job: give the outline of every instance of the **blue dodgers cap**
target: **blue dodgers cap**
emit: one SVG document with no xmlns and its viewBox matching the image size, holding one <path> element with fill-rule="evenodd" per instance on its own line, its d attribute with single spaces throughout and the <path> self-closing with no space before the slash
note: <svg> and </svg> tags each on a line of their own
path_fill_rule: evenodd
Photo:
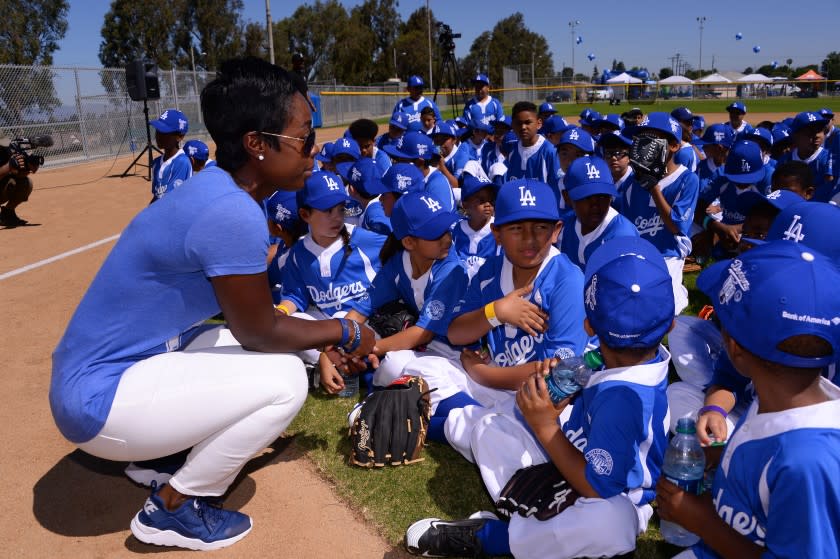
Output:
<svg viewBox="0 0 840 559">
<path fill-rule="evenodd" d="M 386 186 L 382 183 L 380 174 L 375 162 L 372 158 L 364 157 L 352 164 L 348 173 L 348 179 L 353 188 L 366 198 L 371 198 L 388 190 Z"/>
<path fill-rule="evenodd" d="M 343 204 L 349 199 L 345 186 L 341 178 L 335 174 L 328 171 L 319 171 L 314 173 L 304 181 L 304 188 L 297 192 L 297 196 L 296 200 L 299 207 L 308 207 L 323 211 L 328 210 L 336 205 Z"/>
<path fill-rule="evenodd" d="M 269 219 L 287 231 L 294 229 L 297 224 L 301 222 L 298 212 L 298 207 L 296 199 L 297 191 L 290 191 L 278 190 L 270 197 L 266 199 L 264 203 L 267 217 Z"/>
<path fill-rule="evenodd" d="M 640 124 L 633 129 L 632 136 L 645 131 L 658 131 L 664 133 L 675 141 L 679 143 L 682 137 L 682 130 L 679 123 L 667 113 L 661 112 L 651 112 L 644 116 Z"/>
<path fill-rule="evenodd" d="M 834 115 L 833 111 L 829 108 L 825 107 L 826 108 L 821 108 L 818 112 L 824 119 L 829 120 L 833 119 Z"/>
<path fill-rule="evenodd" d="M 632 146 L 633 140 L 622 131 L 615 130 L 603 133 L 599 136 L 597 143 L 602 149 L 604 149 L 621 145 L 628 147 Z"/>
<path fill-rule="evenodd" d="M 834 290 L 825 287 L 840 285 L 840 272 L 828 257 L 803 244 L 775 241 L 753 248 L 734 259 L 715 263 L 700 274 L 697 280 L 697 287 L 712 299 L 716 315 L 729 335 L 742 346 L 755 355 L 771 362 L 797 368 L 821 368 L 840 360 L 840 299 Z M 803 357 L 780 350 L 777 346 L 788 338 L 799 335 L 815 335 L 825 340 L 832 345 L 832 355 L 821 357 Z"/>
<path fill-rule="evenodd" d="M 209 147 L 204 142 L 194 139 L 186 142 L 183 147 L 185 153 L 190 157 L 200 161 L 206 161 L 209 157 Z"/>
<path fill-rule="evenodd" d="M 428 192 L 410 192 L 396 200 L 390 217 L 394 235 L 399 240 L 411 236 L 426 240 L 433 240 L 437 239 L 450 230 L 451 226 L 460 219 L 455 212 L 445 210 L 441 202 Z"/>
<path fill-rule="evenodd" d="M 550 102 L 544 102 L 539 106 L 538 113 L 554 113 L 558 112 L 556 110 Z"/>
<path fill-rule="evenodd" d="M 415 165 L 408 163 L 394 163 L 386 172 L 382 177 L 381 181 L 387 192 L 391 192 L 397 194 L 405 194 L 411 192 L 416 192 L 423 191 L 425 187 L 425 178 L 423 174 Z"/>
<path fill-rule="evenodd" d="M 542 129 L 544 133 L 562 133 L 568 130 L 570 126 L 566 120 L 561 116 L 557 115 L 553 115 L 544 121 Z"/>
<path fill-rule="evenodd" d="M 596 249 L 586 263 L 584 285 L 584 307 L 590 325 L 603 343 L 612 348 L 647 348 L 656 347 L 671 327 L 675 311 L 672 281 L 663 257 L 651 243 L 639 237 L 618 237 L 607 241 Z"/>
<path fill-rule="evenodd" d="M 783 142 L 792 141 L 791 132 L 790 128 L 786 125 L 782 123 L 778 123 L 773 126 L 772 133 L 774 144 L 785 143 Z"/>
<path fill-rule="evenodd" d="M 564 186 L 570 198 L 575 202 L 594 195 L 608 195 L 614 197 L 618 195 L 617 190 L 613 182 L 610 170 L 607 162 L 599 157 L 581 157 L 573 161 L 569 167 L 564 179 Z"/>
<path fill-rule="evenodd" d="M 747 112 L 746 106 L 742 103 L 737 101 L 730 104 L 726 107 L 726 111 L 738 111 L 743 114 L 746 114 Z"/>
<path fill-rule="evenodd" d="M 354 161 L 346 161 L 335 164 L 336 168 L 340 175 L 347 178 L 353 163 L 361 157 L 360 147 L 356 141 L 349 137 L 345 136 L 336 140 L 333 144 L 332 160 L 342 155 L 346 155 L 351 157 Z"/>
<path fill-rule="evenodd" d="M 592 135 L 580 128 L 572 126 L 562 135 L 557 145 L 569 144 L 574 146 L 589 154 L 595 153 L 595 143 Z"/>
<path fill-rule="evenodd" d="M 692 119 L 691 125 L 693 130 L 705 129 L 706 123 L 704 117 L 699 115 L 695 115 Z"/>
<path fill-rule="evenodd" d="M 498 191 L 496 201 L 494 223 L 498 225 L 527 220 L 551 221 L 556 223 L 560 219 L 556 195 L 549 185 L 532 179 L 517 179 L 503 184 Z"/>
<path fill-rule="evenodd" d="M 601 118 L 593 122 L 593 126 L 597 127 L 599 130 L 618 131 L 622 130 L 624 127 L 624 123 L 620 116 L 616 114 L 608 114 L 606 115 L 602 115 Z"/>
<path fill-rule="evenodd" d="M 437 151 L 432 140 L 428 135 L 421 132 L 411 131 L 405 134 L 393 143 L 385 146 L 382 149 L 390 156 L 401 159 L 415 160 L 420 158 L 429 160 Z"/>
<path fill-rule="evenodd" d="M 792 132 L 795 133 L 807 127 L 814 126 L 826 126 L 829 121 L 817 112 L 805 111 L 797 114 L 794 118 L 791 127 Z"/>
<path fill-rule="evenodd" d="M 395 111 L 392 115 L 389 121 L 389 125 L 394 126 L 402 130 L 406 130 L 408 127 L 408 115 L 402 111 Z"/>
<path fill-rule="evenodd" d="M 736 141 L 743 140 L 752 141 L 758 143 L 761 148 L 765 151 L 769 151 L 772 148 L 773 142 L 772 132 L 765 128 L 760 127 L 739 133 L 736 137 Z"/>
<path fill-rule="evenodd" d="M 507 115 L 503 115 L 502 118 L 492 121 L 491 124 L 494 128 L 499 127 L 503 127 L 508 129 L 512 129 L 512 121 L 511 117 Z"/>
<path fill-rule="evenodd" d="M 500 147 L 500 151 L 507 157 L 511 153 L 517 148 L 519 142 L 518 138 L 514 132 L 508 131 L 504 136 Z"/>
<path fill-rule="evenodd" d="M 408 78 L 407 87 L 424 87 L 425 83 L 422 77 L 418 75 L 413 75 Z"/>
<path fill-rule="evenodd" d="M 600 113 L 592 109 L 588 108 L 582 111 L 579 116 L 579 125 L 592 125 L 596 121 L 600 119 L 601 117 Z"/>
<path fill-rule="evenodd" d="M 452 122 L 446 121 L 442 121 L 437 123 L 430 134 L 432 137 L 440 135 L 445 136 L 454 137 L 458 137 L 460 129 Z"/>
<path fill-rule="evenodd" d="M 731 127 L 721 124 L 713 124 L 706 128 L 700 141 L 696 142 L 696 145 L 720 145 L 728 149 L 734 144 L 735 134 Z"/>
<path fill-rule="evenodd" d="M 764 164 L 761 149 L 756 142 L 742 140 L 736 142 L 728 154 L 722 173 L 726 178 L 735 183 L 742 184 L 749 184 L 754 183 L 761 179 L 765 176 Z"/>
<path fill-rule="evenodd" d="M 473 83 L 484 83 L 488 85 L 490 84 L 490 80 L 489 80 L 488 76 L 482 73 L 478 73 L 473 79 Z"/>
<path fill-rule="evenodd" d="M 150 121 L 149 124 L 155 128 L 158 132 L 165 133 L 173 133 L 186 134 L 188 130 L 188 119 L 184 113 L 176 109 L 167 109 L 155 120 Z"/>
<path fill-rule="evenodd" d="M 462 116 L 457 116 L 454 120 L 455 124 L 459 127 L 463 128 L 468 126 L 468 123 L 466 119 Z"/>
<path fill-rule="evenodd" d="M 766 202 L 780 211 L 791 205 L 801 203 L 803 200 L 801 196 L 789 190 L 777 190 L 766 195 L 750 190 L 738 196 L 737 202 L 738 208 L 740 213 L 746 216 L 756 204 Z M 753 244 L 761 244 L 755 242 L 755 239 L 743 238 Z M 840 236 L 837 237 L 840 241 Z"/>
<path fill-rule="evenodd" d="M 840 230 L 837 226 L 840 221 L 840 207 L 828 203 L 811 201 L 803 201 L 800 197 L 795 204 L 790 204 L 781 211 L 774 221 L 769 230 L 766 238 L 768 242 L 778 240 L 792 241 L 803 245 L 821 253 L 827 257 L 840 267 Z M 771 196 L 781 192 L 788 192 L 779 190 L 772 192 Z M 825 282 L 822 287 L 834 285 Z"/>
<path fill-rule="evenodd" d="M 671 111 L 670 116 L 679 122 L 683 122 L 687 121 L 692 120 L 694 116 L 690 109 L 686 107 L 677 107 Z"/>
<path fill-rule="evenodd" d="M 484 188 L 492 188 L 495 193 L 496 187 L 489 179 L 486 175 L 482 175 L 476 176 L 465 171 L 462 175 L 461 179 L 461 201 L 465 200 L 478 192 Z"/>
<path fill-rule="evenodd" d="M 332 142 L 328 142 L 323 144 L 319 153 L 315 157 L 316 161 L 327 162 L 331 162 L 334 148 L 334 144 Z"/>
</svg>

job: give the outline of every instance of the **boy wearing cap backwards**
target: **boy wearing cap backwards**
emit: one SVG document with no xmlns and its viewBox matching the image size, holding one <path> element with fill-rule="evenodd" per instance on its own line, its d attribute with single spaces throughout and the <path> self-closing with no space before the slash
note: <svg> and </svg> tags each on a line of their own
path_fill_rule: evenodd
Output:
<svg viewBox="0 0 840 559">
<path fill-rule="evenodd" d="M 625 236 L 638 237 L 638 233 L 634 225 L 610 206 L 617 193 L 607 162 L 598 157 L 585 157 L 573 162 L 564 177 L 564 186 L 563 195 L 568 206 L 574 210 L 572 216 L 564 222 L 557 245 L 560 251 L 583 270 L 587 261 L 598 247 L 613 238 Z"/>
<path fill-rule="evenodd" d="M 506 181 L 521 179 L 531 179 L 547 184 L 552 187 L 555 197 L 559 200 L 559 182 L 562 173 L 558 156 L 554 146 L 538 133 L 542 123 L 537 114 L 537 108 L 533 103 L 526 101 L 520 101 L 513 106 L 512 114 L 513 131 L 518 139 L 518 144 L 506 159 L 507 172 Z"/>
<path fill-rule="evenodd" d="M 352 138 L 356 141 L 359 146 L 361 158 L 370 158 L 374 160 L 379 171 L 380 176 L 385 173 L 391 164 L 390 157 L 376 146 L 376 136 L 378 132 L 378 125 L 373 121 L 369 119 L 358 119 L 350 124 L 347 131 Z"/>
<path fill-rule="evenodd" d="M 749 251 L 735 260 L 717 263 L 703 272 L 698 279 L 698 287 L 711 298 L 723 330 L 724 347 L 736 369 L 753 382 L 756 398 L 732 434 L 723 452 L 709 497 L 689 495 L 662 478 L 656 486 L 659 516 L 678 523 L 699 536 L 702 540 L 679 557 L 837 557 L 840 552 L 840 486 L 835 482 L 840 464 L 840 388 L 821 376 L 821 370 L 840 359 L 840 323 L 832 318 L 840 316 L 840 300 L 833 291 L 813 286 L 839 284 L 840 272 L 825 255 L 796 243 L 776 241 Z"/>
<path fill-rule="evenodd" d="M 440 120 L 440 112 L 435 102 L 422 96 L 425 84 L 423 78 L 417 75 L 411 75 L 407 83 L 407 88 L 409 96 L 400 100 L 395 106 L 392 112 L 392 116 L 398 112 L 402 112 L 406 114 L 407 120 L 406 124 L 408 129 L 413 130 L 421 130 L 421 111 L 427 107 L 431 108 L 436 119 Z"/>
<path fill-rule="evenodd" d="M 203 141 L 193 139 L 185 142 L 183 149 L 189 158 L 191 164 L 192 172 L 196 173 L 202 170 L 207 164 L 209 156 L 209 148 Z"/>
<path fill-rule="evenodd" d="M 150 203 L 154 202 L 175 189 L 192 176 L 192 164 L 189 158 L 179 146 L 188 130 L 188 121 L 185 114 L 175 109 L 167 109 L 155 120 L 148 123 L 155 128 L 155 143 L 164 152 L 153 160 L 151 172 L 152 179 L 151 190 L 153 196 Z"/>
<path fill-rule="evenodd" d="M 465 217 L 452 229 L 453 241 L 455 249 L 466 265 L 471 277 L 487 259 L 493 256 L 497 250 L 497 245 L 491 229 L 493 219 L 497 187 L 482 173 L 478 177 L 466 171 L 462 176 L 461 183 L 461 204 L 464 210 Z"/>
<path fill-rule="evenodd" d="M 832 156 L 822 145 L 825 135 L 825 130 L 828 120 L 818 113 L 805 111 L 796 115 L 791 126 L 793 142 L 793 149 L 779 159 L 779 163 L 789 161 L 804 161 L 813 170 L 815 191 L 813 199 L 817 201 L 829 202 L 836 192 Z"/>
<path fill-rule="evenodd" d="M 634 551 L 638 534 L 644 532 L 652 513 L 653 485 L 659 473 L 667 441 L 667 403 L 665 394 L 670 356 L 660 342 L 673 323 L 674 305 L 669 273 L 660 253 L 647 241 L 634 237 L 614 238 L 598 248 L 587 264 L 584 288 L 587 333 L 599 336 L 605 369 L 596 371 L 574 400 L 570 415 L 566 415 L 569 398 L 553 405 L 544 378 L 554 360 L 547 359 L 532 370 L 514 397 L 520 414 L 484 413 L 471 432 L 471 450 L 492 500 L 497 500 L 509 479 L 521 468 L 551 462 L 575 493 L 566 497 L 566 507 L 545 521 L 513 512 L 507 524 L 486 511 L 452 523 L 430 518 L 416 522 L 407 530 L 406 543 L 410 552 L 432 556 L 509 555 L 519 558 L 610 557 Z"/>
<path fill-rule="evenodd" d="M 729 120 L 724 125 L 730 128 L 734 135 L 743 132 L 750 132 L 753 128 L 743 119 L 747 111 L 745 104 L 736 101 L 727 106 L 726 109 L 729 115 Z"/>
<path fill-rule="evenodd" d="M 673 156 L 679 148 L 681 128 L 677 122 L 666 113 L 654 112 L 645 117 L 635 131 L 635 135 L 645 134 L 667 141 L 666 174 L 656 185 L 651 185 L 649 190 L 643 188 L 635 176 L 631 177 L 621 199 L 619 211 L 635 225 L 641 237 L 649 241 L 657 247 L 665 259 L 672 276 L 676 312 L 680 313 L 688 304 L 687 289 L 682 285 L 683 266 L 691 248 L 691 242 L 688 236 L 690 231 L 698 196 L 699 183 L 696 175 L 674 161 Z"/>
<path fill-rule="evenodd" d="M 398 163 L 412 163 L 423 173 L 425 184 L 425 191 L 430 193 L 434 198 L 442 202 L 446 211 L 454 211 L 455 205 L 454 192 L 447 178 L 439 169 L 439 163 L 440 155 L 431 137 L 421 132 L 413 131 L 407 133 L 395 143 L 387 146 L 382 149 Z"/>
<path fill-rule="evenodd" d="M 511 118 L 505 115 L 503 118 L 495 121 L 492 124 L 493 133 L 489 141 L 484 143 L 479 154 L 479 160 L 482 168 L 486 174 L 489 174 L 490 167 L 495 163 L 504 161 L 505 157 L 501 149 L 501 145 L 505 136 L 511 129 Z"/>
<path fill-rule="evenodd" d="M 475 95 L 465 105 L 462 116 L 469 127 L 474 127 L 475 123 L 479 120 L 486 125 L 491 125 L 493 121 L 502 119 L 504 115 L 502 104 L 496 99 L 489 95 L 490 87 L 489 78 L 484 74 L 478 73 L 473 80 L 473 84 L 475 88 Z"/>
</svg>

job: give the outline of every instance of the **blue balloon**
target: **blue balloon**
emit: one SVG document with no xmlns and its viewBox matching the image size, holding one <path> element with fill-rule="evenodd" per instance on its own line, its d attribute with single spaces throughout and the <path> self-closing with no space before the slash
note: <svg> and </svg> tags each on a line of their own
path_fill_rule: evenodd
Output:
<svg viewBox="0 0 840 559">
<path fill-rule="evenodd" d="M 597 57 L 593 54 L 595 53 L 589 53 L 587 56 L 587 58 L 590 60 L 588 61 L 592 61 Z"/>
<path fill-rule="evenodd" d="M 580 44 L 584 41 L 583 40 L 582 36 L 577 36 L 576 39 L 576 44 Z"/>
<path fill-rule="evenodd" d="M 735 39 L 737 40 L 741 40 L 743 37 L 742 33 L 740 32 L 739 32 L 735 34 Z"/>
<path fill-rule="evenodd" d="M 779 62 L 777 60 L 773 60 L 771 64 L 772 68 L 776 69 L 779 65 Z"/>
<path fill-rule="evenodd" d="M 762 48 L 758 45 L 757 45 L 752 48 L 752 49 L 754 53 L 759 53 L 761 49 Z"/>
</svg>

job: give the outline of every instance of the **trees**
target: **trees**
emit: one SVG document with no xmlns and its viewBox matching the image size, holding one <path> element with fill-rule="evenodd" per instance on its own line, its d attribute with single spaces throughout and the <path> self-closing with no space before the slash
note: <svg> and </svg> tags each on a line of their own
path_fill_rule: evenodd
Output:
<svg viewBox="0 0 840 559">
<path fill-rule="evenodd" d="M 0 64 L 33 65 L 52 65 L 52 55 L 58 48 L 58 43 L 64 36 L 67 30 L 67 14 L 69 7 L 66 0 L 6 0 L 0 23 Z M 21 116 L 25 111 L 35 109 L 48 112 L 58 106 L 51 71 L 47 68 L 36 67 L 6 72 L 0 82 L 0 125 L 5 126 L 22 121 Z"/>
<path fill-rule="evenodd" d="M 833 80 L 840 79 L 840 52 L 831 51 L 822 62 L 820 66 L 820 72 L 826 79 Z"/>
<path fill-rule="evenodd" d="M 674 75 L 673 72 L 672 68 L 668 67 L 664 67 L 659 70 L 658 75 L 660 80 L 663 80 Z"/>
</svg>

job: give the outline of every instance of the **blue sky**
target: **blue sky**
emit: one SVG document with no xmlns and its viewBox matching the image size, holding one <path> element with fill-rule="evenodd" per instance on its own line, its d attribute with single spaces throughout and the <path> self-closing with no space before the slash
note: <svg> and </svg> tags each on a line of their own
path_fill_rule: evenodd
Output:
<svg viewBox="0 0 840 559">
<path fill-rule="evenodd" d="M 706 16 L 702 45 L 703 67 L 708 69 L 713 62 L 720 71 L 741 71 L 748 66 L 757 67 L 778 60 L 782 65 L 788 57 L 797 66 L 820 62 L 828 52 L 839 49 L 834 31 L 840 27 L 840 12 L 833 1 L 799 0 L 793 4 L 776 0 L 708 0 L 704 2 L 679 0 L 667 2 L 660 0 L 569 2 L 541 0 L 429 0 L 433 14 L 464 36 L 456 41 L 456 56 L 466 56 L 473 39 L 515 9 L 523 13 L 527 27 L 546 37 L 554 57 L 555 70 L 572 63 L 572 42 L 568 21 L 579 20 L 575 35 L 582 36 L 583 42 L 575 47 L 575 68 L 588 74 L 596 64 L 602 71 L 614 58 L 624 61 L 627 66 L 645 66 L 653 72 L 672 65 L 670 59 L 678 53 L 694 67 L 698 66 L 700 35 L 697 16 Z M 102 24 L 110 3 L 104 0 L 70 0 L 69 29 L 54 57 L 55 65 L 99 67 L 98 52 Z M 244 19 L 265 23 L 265 0 L 245 0 Z M 271 4 L 272 19 L 277 20 L 290 15 L 302 2 L 274 0 Z M 400 0 L 398 10 L 404 18 L 425 4 L 425 0 Z M 360 2 L 346 0 L 342 2 L 348 8 Z M 471 11 L 466 6 L 481 5 L 479 10 Z M 589 52 L 597 57 L 591 62 L 586 58 Z M 752 53 L 755 45 L 762 47 L 758 54 Z M 743 40 L 735 40 L 736 33 L 742 33 Z"/>
</svg>

